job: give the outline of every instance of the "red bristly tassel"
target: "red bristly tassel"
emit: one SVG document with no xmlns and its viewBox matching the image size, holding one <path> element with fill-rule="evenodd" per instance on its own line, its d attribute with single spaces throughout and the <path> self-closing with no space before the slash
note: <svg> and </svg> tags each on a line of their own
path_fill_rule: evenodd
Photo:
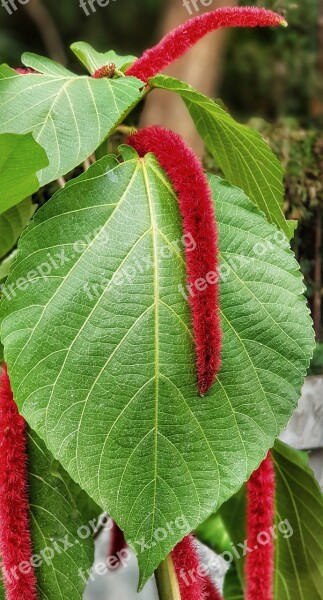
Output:
<svg viewBox="0 0 323 600">
<path fill-rule="evenodd" d="M 127 544 L 123 532 L 113 520 L 113 525 L 111 530 L 109 544 L 109 551 L 108 553 L 109 557 L 117 557 L 122 550 L 127 547 Z M 115 569 L 115 565 L 113 568 Z"/>
<path fill-rule="evenodd" d="M 92 78 L 97 79 L 106 78 L 104 77 L 110 78 L 114 76 L 116 69 L 116 65 L 113 63 L 111 63 L 98 69 L 92 74 Z"/>
<path fill-rule="evenodd" d="M 210 577 L 206 576 L 205 581 L 205 590 L 206 594 L 205 595 L 205 600 L 222 600 L 222 597 L 219 591 L 213 582 Z"/>
<path fill-rule="evenodd" d="M 19 67 L 14 70 L 19 74 L 23 75 L 32 74 L 39 74 L 39 72 L 31 68 L 27 68 Z"/>
<path fill-rule="evenodd" d="M 247 554 L 245 570 L 246 570 L 246 600 L 273 600 L 274 545 L 272 528 L 274 524 L 275 510 L 275 480 L 274 467 L 271 452 L 269 452 L 267 458 L 262 462 L 260 466 L 252 475 L 247 485 L 247 536 L 248 540 L 247 545 L 252 551 Z"/>
<path fill-rule="evenodd" d="M 187 295 L 189 299 L 192 314 L 193 330 L 196 349 L 198 384 L 199 394 L 204 395 L 214 382 L 220 366 L 221 338 L 222 340 L 219 310 L 218 287 L 218 246 L 216 224 L 211 191 L 206 176 L 198 159 L 179 135 L 158 126 L 152 126 L 139 131 L 129 138 L 129 143 L 142 156 L 149 152 L 153 153 L 168 176 L 178 197 L 180 212 L 182 217 L 184 234 L 190 234 L 196 245 L 195 250 L 190 251 L 186 250 L 186 263 L 188 287 Z"/>
<path fill-rule="evenodd" d="M 26 425 L 23 417 L 19 415 L 16 405 L 14 401 L 6 366 L 5 365 L 0 378 L 0 454 L 1 458 L 0 479 L 0 553 L 2 561 L 2 573 L 7 600 L 37 600 L 37 585 L 34 570 L 30 563 L 32 555 L 32 546 L 29 520 L 27 460 L 26 447 Z"/>
<path fill-rule="evenodd" d="M 195 44 L 208 33 L 220 28 L 227 27 L 254 27 L 258 26 L 262 27 L 283 25 L 287 25 L 283 17 L 274 12 L 260 8 L 254 7 L 230 7 L 226 8 L 220 8 L 211 12 L 205 13 L 194 18 L 181 25 L 167 35 L 154 47 L 145 51 L 143 55 L 126 71 L 126 75 L 136 77 L 145 82 L 160 72 L 169 65 L 184 54 Z"/>
<path fill-rule="evenodd" d="M 174 549 L 171 554 L 179 586 L 181 600 L 222 600 L 221 596 L 209 576 L 200 567 L 200 559 L 195 544 L 193 536 L 189 535 L 184 538 Z"/>
</svg>

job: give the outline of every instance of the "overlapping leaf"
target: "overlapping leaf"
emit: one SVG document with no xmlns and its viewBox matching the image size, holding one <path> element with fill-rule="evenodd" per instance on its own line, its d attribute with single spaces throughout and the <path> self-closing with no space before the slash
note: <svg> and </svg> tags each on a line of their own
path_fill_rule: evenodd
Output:
<svg viewBox="0 0 323 600">
<path fill-rule="evenodd" d="M 197 396 L 194 353 L 189 311 L 185 296 L 185 274 L 181 224 L 173 188 L 151 154 L 141 161 L 131 149 L 124 150 L 125 162 L 119 164 L 109 157 L 56 195 L 37 214 L 21 240 L 18 258 L 9 278 L 11 293 L 1 302 L 2 337 L 15 396 L 22 413 L 73 478 L 118 522 L 138 552 L 143 583 L 176 542 L 234 493 L 262 459 L 295 407 L 314 343 L 308 311 L 302 295 L 302 277 L 284 236 L 265 220 L 244 193 L 212 176 L 211 181 L 219 224 L 221 247 L 221 309 L 224 338 L 221 375 L 204 399 Z M 14 283 L 29 272 L 30 284 L 22 294 Z M 45 263 L 50 265 L 46 273 L 38 268 Z M 97 173 L 106 164 L 107 173 Z"/>
<path fill-rule="evenodd" d="M 33 204 L 30 198 L 28 198 L 0 215 L 0 259 L 6 255 L 15 245 L 24 228 L 25 228 L 35 211 L 36 205 Z"/>
<path fill-rule="evenodd" d="M 185 83 L 169 77 L 160 75 L 151 79 L 150 84 L 155 87 L 171 90 L 179 94 L 183 99 L 194 121 L 198 131 L 226 177 L 231 183 L 243 189 L 249 198 L 253 200 L 266 215 L 269 221 L 275 224 L 285 232 L 288 238 L 292 237 L 297 222 L 286 220 L 283 213 L 283 199 L 284 195 L 283 178 L 283 167 L 259 133 L 237 122 L 217 104 Z"/>
<path fill-rule="evenodd" d="M 287 534 L 278 536 L 276 544 L 276 552 L 278 564 L 275 574 L 275 600 L 301 600 L 309 598 L 313 600 L 323 600 L 323 496 L 311 470 L 296 451 L 281 442 L 276 442 L 275 446 L 274 455 L 277 483 L 277 524 L 286 521 L 291 525 L 292 535 L 288 535 L 288 524 L 284 528 Z"/>
<path fill-rule="evenodd" d="M 142 83 L 135 78 L 125 77 L 111 80 L 106 78 L 97 80 L 87 76 L 77 76 L 60 65 L 46 58 L 31 54 L 24 54 L 23 59 L 24 64 L 37 70 L 40 74 L 19 75 L 4 64 L 0 69 L 0 132 L 24 133 L 29 131 L 33 133 L 34 137 L 46 151 L 50 162 L 49 166 L 40 173 L 40 181 L 43 185 L 69 172 L 94 152 L 117 124 L 122 121 L 124 116 L 142 98 Z"/>
<path fill-rule="evenodd" d="M 15 249 L 6 257 L 0 262 L 0 296 L 0 298 L 3 291 L 2 285 L 5 280 L 9 274 L 10 268 L 14 261 L 17 253 L 17 250 Z"/>
<path fill-rule="evenodd" d="M 37 172 L 48 165 L 48 160 L 45 152 L 41 146 L 36 142 L 31 134 L 22 135 L 12 134 L 2 134 L 0 140 L 0 215 L 26 198 L 38 190 L 40 185 L 37 176 Z M 17 133 L 23 133 L 22 130 Z"/>
<path fill-rule="evenodd" d="M 113 50 L 103 53 L 99 53 L 87 43 L 83 42 L 77 42 L 72 44 L 71 49 L 78 58 L 84 65 L 91 74 L 102 67 L 106 66 L 112 62 L 119 70 L 124 71 L 137 59 L 133 55 L 119 56 Z"/>
<path fill-rule="evenodd" d="M 238 576 L 237 567 L 235 563 L 232 563 L 229 570 L 226 575 L 224 583 L 223 592 L 223 600 L 244 600 L 244 596 L 240 580 Z"/>
<path fill-rule="evenodd" d="M 85 586 L 84 580 L 88 575 L 93 563 L 94 547 L 92 535 L 93 529 L 85 522 L 75 503 L 70 490 L 75 486 L 68 476 L 59 465 L 57 469 L 53 459 L 44 445 L 34 432 L 30 431 L 28 441 L 29 471 L 29 488 L 33 550 L 33 559 L 36 566 L 35 572 L 37 577 L 39 600 L 55 600 L 67 597 L 71 600 L 81 600 Z M 4 597 L 3 585 L 0 584 L 0 598 Z M 84 573 L 84 578 L 80 574 Z"/>
</svg>

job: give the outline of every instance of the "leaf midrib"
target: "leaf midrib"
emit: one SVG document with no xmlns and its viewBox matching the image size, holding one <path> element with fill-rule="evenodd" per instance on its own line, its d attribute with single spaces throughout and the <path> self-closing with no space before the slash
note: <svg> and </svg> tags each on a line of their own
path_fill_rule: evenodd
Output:
<svg viewBox="0 0 323 600">
<path fill-rule="evenodd" d="M 158 253 L 158 228 L 155 214 L 154 205 L 151 193 L 145 160 L 140 159 L 142 166 L 144 179 L 148 202 L 150 216 L 153 252 L 153 258 L 155 266 L 154 271 L 154 297 L 155 319 L 155 419 L 154 442 L 154 481 L 153 502 L 152 521 L 150 538 L 152 539 L 155 523 L 157 486 L 158 464 L 158 440 L 159 396 L 159 374 L 160 370 L 159 343 L 159 307 L 160 285 L 160 279 Z M 150 555 L 150 548 L 149 551 L 147 561 L 148 562 Z"/>
</svg>

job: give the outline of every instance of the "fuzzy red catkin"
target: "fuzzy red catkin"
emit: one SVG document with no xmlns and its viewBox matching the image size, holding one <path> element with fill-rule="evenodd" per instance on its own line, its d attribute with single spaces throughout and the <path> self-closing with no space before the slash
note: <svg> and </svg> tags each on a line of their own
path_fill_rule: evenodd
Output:
<svg viewBox="0 0 323 600">
<path fill-rule="evenodd" d="M 112 530 L 111 528 L 109 543 L 109 547 L 108 556 L 111 557 L 117 557 L 121 551 L 127 547 L 127 544 L 123 532 L 113 520 Z M 115 570 L 116 566 L 115 563 L 112 568 Z M 119 560 L 119 565 L 121 564 Z"/>
<path fill-rule="evenodd" d="M 222 600 L 222 597 L 219 591 L 213 582 L 210 577 L 206 576 L 205 581 L 205 600 Z"/>
<path fill-rule="evenodd" d="M 0 379 L 0 454 L 1 458 L 0 481 L 0 553 L 2 561 L 2 570 L 3 580 L 6 592 L 6 600 L 37 600 L 37 585 L 35 573 L 33 567 L 28 568 L 32 554 L 32 548 L 29 519 L 27 462 L 26 445 L 26 425 L 24 419 L 19 414 L 14 401 L 6 366 L 4 366 Z M 21 571 L 19 567 L 24 567 Z"/>
<path fill-rule="evenodd" d="M 92 74 L 92 78 L 97 79 L 106 78 L 104 77 L 110 78 L 114 76 L 116 69 L 116 65 L 113 63 L 111 63 L 98 69 Z"/>
<path fill-rule="evenodd" d="M 247 554 L 245 567 L 246 577 L 246 600 L 273 600 L 274 545 L 273 537 L 271 528 L 273 527 L 275 514 L 275 477 L 274 468 L 271 451 L 255 472 L 251 476 L 247 486 L 247 546 L 254 551 Z M 264 544 L 265 539 L 258 535 L 266 531 L 265 537 L 268 543 Z"/>
<path fill-rule="evenodd" d="M 23 75 L 32 74 L 39 74 L 39 72 L 31 68 L 25 68 L 19 67 L 14 70 L 19 74 Z"/>
<path fill-rule="evenodd" d="M 184 538 L 174 549 L 171 554 L 179 586 L 181 600 L 222 600 L 221 596 L 209 576 L 201 569 L 200 560 L 194 540 L 193 536 L 189 535 Z"/>
<path fill-rule="evenodd" d="M 143 55 L 126 71 L 126 75 L 136 77 L 145 82 L 150 78 L 162 71 L 162 70 L 184 54 L 195 44 L 208 33 L 220 28 L 227 27 L 259 27 L 286 25 L 286 22 L 283 17 L 272 11 L 255 7 L 229 7 L 218 9 L 198 16 L 177 27 L 177 28 L 165 36 L 156 46 L 145 51 Z"/>
<path fill-rule="evenodd" d="M 198 159 L 180 136 L 159 126 L 152 126 L 141 130 L 129 137 L 129 143 L 142 156 L 149 152 L 153 153 L 168 176 L 178 197 L 180 212 L 182 217 L 184 234 L 189 234 L 197 247 L 190 251 L 186 247 L 186 264 L 188 288 L 187 293 L 191 309 L 195 344 L 199 394 L 204 395 L 214 382 L 220 366 L 221 339 L 222 340 L 220 320 L 217 275 L 218 263 L 218 247 L 216 223 L 211 192 L 206 176 Z"/>
</svg>

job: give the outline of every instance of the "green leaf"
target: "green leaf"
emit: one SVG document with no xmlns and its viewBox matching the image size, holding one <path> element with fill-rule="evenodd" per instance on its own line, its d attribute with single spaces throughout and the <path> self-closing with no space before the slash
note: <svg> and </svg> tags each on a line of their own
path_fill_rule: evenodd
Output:
<svg viewBox="0 0 323 600">
<path fill-rule="evenodd" d="M 29 476 L 29 492 L 31 527 L 33 550 L 33 557 L 38 586 L 39 600 L 54 600 L 67 597 L 71 600 L 78 600 L 82 598 L 85 586 L 84 581 L 80 575 L 80 571 L 88 575 L 92 566 L 94 556 L 93 529 L 83 517 L 75 503 L 70 490 L 74 490 L 75 485 L 61 467 L 53 469 L 53 459 L 43 443 L 34 432 L 29 431 L 28 442 Z M 4 598 L 4 586 L 0 583 L 0 598 Z"/>
<path fill-rule="evenodd" d="M 103 141 L 142 97 L 142 82 L 134 78 L 124 77 L 117 79 L 102 79 L 98 80 L 85 76 L 79 77 L 51 60 L 35 55 L 27 54 L 22 57 L 25 64 L 39 70 L 40 74 L 19 75 L 4 64 L 0 69 L 0 131 L 20 133 L 32 130 L 35 139 L 46 149 L 51 164 L 40 173 L 40 182 L 42 186 L 72 170 L 94 152 Z"/>
<path fill-rule="evenodd" d="M 9 273 L 10 268 L 13 263 L 15 259 L 17 254 L 17 250 L 16 249 L 12 251 L 9 256 L 2 260 L 0 264 L 0 283 L 2 283 L 7 277 Z M 0 288 L 0 296 L 2 291 L 1 286 Z"/>
<path fill-rule="evenodd" d="M 0 215 L 24 199 L 38 190 L 40 185 L 36 173 L 48 164 L 48 160 L 45 152 L 41 146 L 36 142 L 31 134 L 24 135 L 20 135 L 5 133 L 0 136 L 0 186 L 1 190 L 0 207 Z"/>
<path fill-rule="evenodd" d="M 235 591 L 238 587 L 237 576 L 240 583 L 240 587 L 244 589 L 244 550 L 238 545 L 239 543 L 243 544 L 247 537 L 246 526 L 246 487 L 244 484 L 241 489 L 231 498 L 221 506 L 219 513 L 229 535 L 231 540 L 231 544 L 234 544 L 241 559 L 235 561 L 235 573 L 226 573 L 230 581 L 228 587 L 234 586 Z M 230 548 L 234 559 L 236 559 L 236 554 Z"/>
<path fill-rule="evenodd" d="M 283 230 L 289 239 L 292 237 L 297 223 L 293 221 L 286 221 L 283 212 L 284 187 L 283 182 L 283 167 L 259 133 L 237 122 L 217 104 L 191 87 L 187 84 L 167 76 L 160 75 L 150 79 L 149 83 L 154 87 L 171 90 L 179 94 L 184 101 L 204 142 L 230 183 L 238 186 L 247 194 L 266 215 L 269 221 Z"/>
<path fill-rule="evenodd" d="M 98 53 L 90 44 L 83 42 L 76 42 L 71 45 L 71 49 L 77 57 L 84 65 L 91 74 L 102 67 L 106 66 L 111 63 L 115 64 L 118 70 L 125 71 L 137 58 L 131 55 L 123 56 L 119 56 L 113 50 L 103 53 Z"/>
<path fill-rule="evenodd" d="M 81 600 L 86 585 L 79 572 L 81 570 L 88 575 L 92 566 L 94 557 L 93 529 L 85 519 L 75 503 L 71 491 L 76 487 L 61 467 L 53 469 L 53 459 L 41 440 L 37 437 L 35 433 L 30 431 L 28 448 L 31 521 L 34 553 L 40 555 L 42 559 L 40 566 L 36 569 L 40 600 L 55 600 L 59 598 L 68 598 L 72 600 Z"/>
<path fill-rule="evenodd" d="M 302 600 L 306 599 L 317 600 L 322 600 L 323 596 L 323 496 L 313 473 L 304 460 L 305 454 L 295 450 L 277 440 L 274 447 L 273 454 L 275 466 L 277 490 L 276 497 L 276 516 L 275 565 L 274 600 Z M 221 508 L 220 513 L 235 546 L 246 539 L 245 518 L 246 507 L 243 489 Z M 244 558 L 241 550 L 241 559 L 236 561 L 237 572 L 239 576 L 240 585 L 243 585 Z M 233 582 L 235 575 L 229 572 L 230 586 Z M 225 596 L 225 600 L 233 600 L 230 595 Z"/>
<path fill-rule="evenodd" d="M 220 554 L 226 551 L 231 551 L 230 543 L 231 539 L 219 513 L 214 513 L 195 530 L 196 537 L 204 544 L 218 554 Z"/>
<path fill-rule="evenodd" d="M 240 581 L 237 570 L 237 567 L 235 563 L 232 563 L 227 573 L 226 573 L 223 590 L 223 600 L 244 600 L 244 596 Z"/>
<path fill-rule="evenodd" d="M 277 515 L 276 520 L 277 526 L 285 521 L 286 539 L 283 534 L 278 535 L 276 546 L 276 559 L 278 563 L 275 575 L 275 600 L 301 600 L 305 599 L 318 600 L 323 600 L 323 496 L 311 469 L 305 464 L 299 453 L 281 442 L 277 441 L 273 453 L 275 463 L 277 484 Z M 293 535 L 288 537 L 289 528 L 287 522 L 292 527 Z"/>
<path fill-rule="evenodd" d="M 22 232 L 32 217 L 36 209 L 36 205 L 33 204 L 31 198 L 27 198 L 22 202 L 13 207 L 4 213 L 0 215 L 0 258 L 4 257 L 15 245 Z"/>
<path fill-rule="evenodd" d="M 267 222 L 243 192 L 212 176 L 210 180 L 214 195 L 221 239 L 221 309 L 224 338 L 221 373 L 211 391 L 203 399 L 197 395 L 194 350 L 188 305 L 180 291 L 186 279 L 178 201 L 167 178 L 151 154 L 140 160 L 133 150 L 126 147 L 121 165 L 110 157 L 107 173 L 98 176 L 97 165 L 79 180 L 60 192 L 38 212 L 21 239 L 19 254 L 8 281 L 7 292 L 1 307 L 2 337 L 15 396 L 22 413 L 73 478 L 117 521 L 138 552 L 142 584 L 183 535 L 197 526 L 238 489 L 262 459 L 295 408 L 314 344 L 309 312 L 302 294 L 303 282 L 297 264 L 283 234 Z M 21 278 L 28 275 L 30 283 L 21 293 Z M 189 526 L 173 525 L 182 514 Z M 44 276 L 43 264 L 52 265 Z M 141 551 L 141 539 L 147 544 Z"/>
</svg>

